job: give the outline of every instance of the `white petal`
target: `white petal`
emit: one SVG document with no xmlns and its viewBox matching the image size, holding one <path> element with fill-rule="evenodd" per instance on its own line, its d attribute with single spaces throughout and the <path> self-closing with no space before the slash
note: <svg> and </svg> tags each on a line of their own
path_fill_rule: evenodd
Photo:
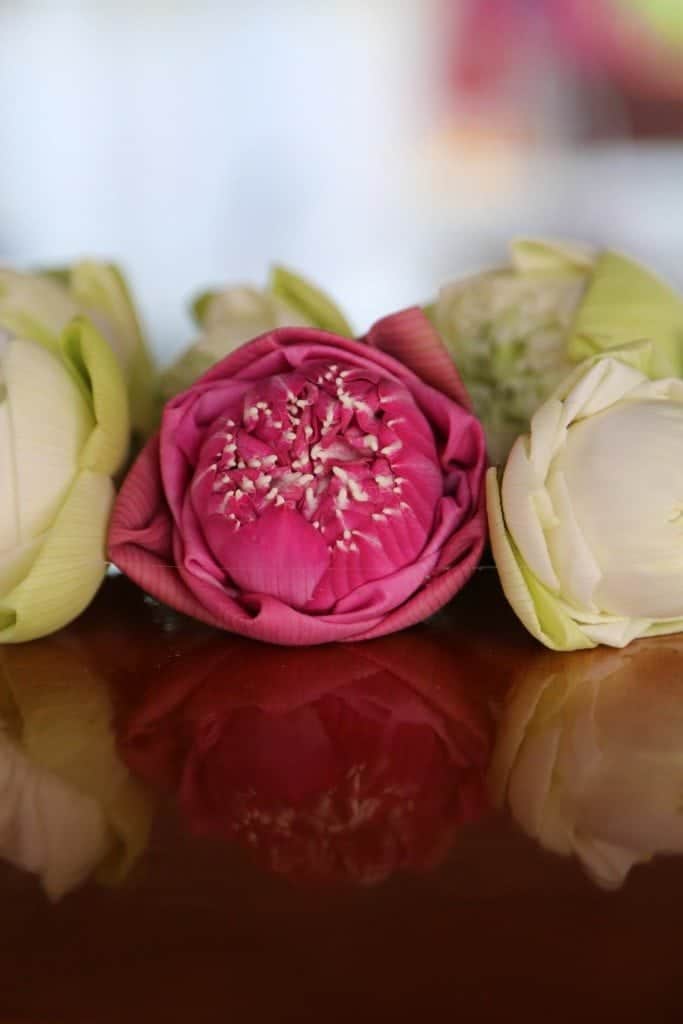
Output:
<svg viewBox="0 0 683 1024">
<path fill-rule="evenodd" d="M 504 473 L 501 488 L 502 507 L 507 527 L 525 561 L 541 582 L 551 590 L 557 591 L 560 585 L 549 555 L 542 525 L 539 518 L 535 495 L 544 488 L 544 480 L 536 471 L 529 458 L 526 447 L 526 438 L 518 438 L 512 449 Z"/>
<path fill-rule="evenodd" d="M 546 540 L 554 568 L 560 581 L 563 599 L 574 605 L 593 611 L 599 611 L 594 602 L 594 591 L 601 578 L 600 569 L 574 515 L 571 495 L 562 472 L 554 468 L 548 480 L 548 490 L 556 518 L 556 525 L 546 530 Z"/>
<path fill-rule="evenodd" d="M 566 435 L 566 428 L 563 421 L 564 410 L 561 402 L 551 398 L 544 403 L 537 411 L 531 420 L 530 445 L 530 459 L 540 480 L 544 479 L 548 471 L 552 459 L 565 439 Z"/>
<path fill-rule="evenodd" d="M 683 615 L 683 407 L 681 403 L 658 399 L 620 402 L 609 409 L 573 425 L 553 467 L 564 475 L 578 527 L 603 574 L 595 589 L 595 601 L 607 614 L 646 619 L 674 618 Z"/>
<path fill-rule="evenodd" d="M 280 326 L 305 326 L 310 322 L 280 298 L 271 294 L 267 291 L 250 287 L 234 287 L 217 294 L 208 307 L 204 325 L 210 333 L 217 329 L 224 332 L 225 339 L 239 343 Z"/>
<path fill-rule="evenodd" d="M 53 281 L 35 274 L 0 269 L 0 325 L 6 326 L 16 337 L 28 340 L 55 340 L 67 324 L 80 311 L 65 289 Z"/>
<path fill-rule="evenodd" d="M 651 620 L 636 618 L 624 618 L 595 624 L 582 624 L 582 632 L 597 644 L 602 644 L 618 648 L 624 648 L 635 639 L 645 635 L 651 624 Z"/>
<path fill-rule="evenodd" d="M 571 268 L 591 270 L 595 262 L 596 252 L 593 247 L 581 243 L 563 242 L 541 239 L 522 238 L 514 240 L 510 247 L 511 262 L 515 268 L 522 271 L 557 270 Z"/>
<path fill-rule="evenodd" d="M 8 548 L 0 554 L 0 597 L 4 597 L 25 578 L 33 565 L 44 538 L 40 537 L 34 540 Z"/>
<path fill-rule="evenodd" d="M 58 357 L 36 343 L 14 340 L 7 345 L 2 358 L 2 368 L 6 387 L 14 457 L 20 540 L 25 541 L 35 537 L 48 528 L 77 472 L 79 455 L 94 425 L 93 417 L 78 387 Z"/>
<path fill-rule="evenodd" d="M 597 361 L 582 377 L 580 367 L 577 371 L 579 378 L 567 395 L 564 405 L 564 422 L 568 427 L 573 421 L 594 415 L 610 406 L 647 380 L 644 374 L 618 359 L 606 357 Z"/>
<path fill-rule="evenodd" d="M 8 404 L 4 399 L 0 404 L 0 553 L 13 551 L 18 543 L 19 535 L 19 527 L 13 445 Z M 1 382 L 0 386 L 5 387 Z"/>
</svg>

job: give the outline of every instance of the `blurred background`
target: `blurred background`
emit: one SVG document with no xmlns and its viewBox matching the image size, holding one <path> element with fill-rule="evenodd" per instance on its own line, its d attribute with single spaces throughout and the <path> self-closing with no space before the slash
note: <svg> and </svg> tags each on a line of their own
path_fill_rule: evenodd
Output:
<svg viewBox="0 0 683 1024">
<path fill-rule="evenodd" d="M 185 305 L 196 290 L 218 283 L 263 283 L 271 261 L 283 262 L 313 278 L 337 298 L 360 331 L 382 313 L 430 297 L 442 282 L 504 258 L 506 241 L 515 234 L 553 234 L 621 247 L 683 285 L 683 0 L 276 0 L 0 0 L 0 261 L 23 265 L 59 263 L 84 254 L 114 258 L 129 272 L 157 353 L 165 360 L 192 337 Z"/>
</svg>

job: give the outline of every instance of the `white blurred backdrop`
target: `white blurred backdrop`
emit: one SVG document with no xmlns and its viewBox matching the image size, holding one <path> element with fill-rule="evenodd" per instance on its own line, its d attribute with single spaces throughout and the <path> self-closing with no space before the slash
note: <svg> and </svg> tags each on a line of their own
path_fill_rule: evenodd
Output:
<svg viewBox="0 0 683 1024">
<path fill-rule="evenodd" d="M 381 313 L 427 298 L 443 280 L 503 258 L 505 243 L 512 234 L 552 233 L 623 247 L 683 284 L 683 143 L 629 140 L 618 95 L 602 82 L 587 89 L 575 70 L 551 56 L 541 31 L 533 38 L 535 61 L 513 61 L 496 93 L 459 94 L 446 84 L 445 62 L 458 41 L 457 0 L 446 11 L 444 0 L 245 0 L 239 2 L 0 0 L 0 261 L 25 265 L 59 263 L 84 254 L 114 258 L 130 275 L 158 354 L 165 359 L 190 338 L 185 304 L 195 291 L 220 282 L 262 282 L 272 261 L 283 262 L 311 276 L 337 298 L 360 330 Z"/>
</svg>

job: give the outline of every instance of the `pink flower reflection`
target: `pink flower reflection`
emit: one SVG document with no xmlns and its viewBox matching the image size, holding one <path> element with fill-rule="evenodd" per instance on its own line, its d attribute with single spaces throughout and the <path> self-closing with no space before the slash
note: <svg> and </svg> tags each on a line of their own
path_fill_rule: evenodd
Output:
<svg viewBox="0 0 683 1024">
<path fill-rule="evenodd" d="M 131 768 L 152 784 L 176 792 L 184 817 L 193 831 L 238 842 L 266 868 L 296 881 L 377 883 L 399 870 L 425 871 L 443 861 L 463 825 L 480 817 L 487 808 L 483 777 L 491 748 L 491 725 L 484 704 L 461 672 L 456 653 L 440 647 L 425 628 L 367 644 L 281 650 L 240 638 L 217 640 L 180 660 L 170 674 L 155 683 L 127 722 L 122 737 L 122 751 Z"/>
</svg>

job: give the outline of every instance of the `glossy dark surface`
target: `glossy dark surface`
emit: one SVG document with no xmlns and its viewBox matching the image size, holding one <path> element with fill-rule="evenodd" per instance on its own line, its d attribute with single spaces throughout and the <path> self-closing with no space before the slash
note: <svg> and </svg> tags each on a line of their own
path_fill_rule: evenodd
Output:
<svg viewBox="0 0 683 1024">
<path fill-rule="evenodd" d="M 636 662 L 610 652 L 553 661 L 516 624 L 499 592 L 494 572 L 484 569 L 438 619 L 416 631 L 357 647 L 293 652 L 252 646 L 169 615 L 148 602 L 123 579 L 109 579 L 91 610 L 61 637 L 2 655 L 15 687 L 49 685 L 50 666 L 67 656 L 109 687 L 120 755 L 152 785 L 153 824 L 148 847 L 125 881 L 111 886 L 90 882 L 51 904 L 34 874 L 0 865 L 0 1022 L 249 1021 L 503 1020 L 675 1021 L 683 1014 L 683 971 L 680 952 L 681 860 L 666 856 L 633 868 L 618 891 L 605 891 L 591 882 L 576 858 L 546 852 L 503 813 L 487 811 L 481 787 L 498 734 L 498 774 L 502 728 L 514 732 L 504 708 L 510 686 L 534 688 L 545 696 L 530 732 L 537 735 L 556 720 L 551 687 L 582 693 L 587 679 L 610 680 L 595 719 L 619 756 L 608 773 L 615 806 L 626 799 L 621 819 L 647 815 L 678 768 L 676 677 L 680 646 L 668 639 L 636 650 Z M 655 710 L 666 701 L 666 729 L 654 714 L 622 710 L 626 665 L 630 688 L 646 687 Z M 655 762 L 664 782 L 637 802 L 623 778 L 656 777 Z M 562 735 L 572 754 L 551 776 L 569 770 L 581 732 L 572 726 Z M 242 825 L 256 807 L 261 832 L 251 841 Z M 634 746 L 648 747 L 648 763 L 633 770 Z M 321 721 L 330 744 L 318 740 Z M 660 835 L 657 818 L 646 835 Z M 285 811 L 286 831 L 274 828 Z M 585 793 L 597 769 L 579 787 Z"/>
</svg>

